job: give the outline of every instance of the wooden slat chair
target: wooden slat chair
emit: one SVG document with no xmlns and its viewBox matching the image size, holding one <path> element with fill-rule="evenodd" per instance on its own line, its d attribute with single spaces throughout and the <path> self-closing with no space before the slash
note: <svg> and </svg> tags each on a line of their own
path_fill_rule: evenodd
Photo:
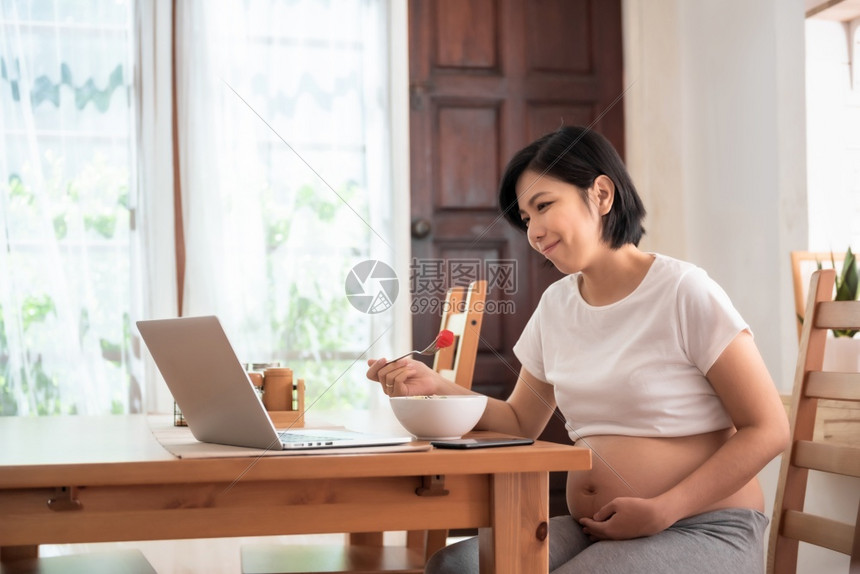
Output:
<svg viewBox="0 0 860 574">
<path fill-rule="evenodd" d="M 476 281 L 465 287 L 453 287 L 447 291 L 440 330 L 450 330 L 455 336 L 454 344 L 441 350 L 435 355 L 433 368 L 443 376 L 466 388 L 471 388 L 479 341 L 486 295 L 486 280 Z"/>
<path fill-rule="evenodd" d="M 155 570 L 141 552 L 136 549 L 86 553 L 51 557 L 39 557 L 31 553 L 28 546 L 27 551 L 16 556 L 13 552 L 4 552 L 0 566 L 0 574 L 156 574 Z"/>
<path fill-rule="evenodd" d="M 811 275 L 817 269 L 819 264 L 824 268 L 828 268 L 834 265 L 838 273 L 846 256 L 845 252 L 826 252 L 792 251 L 790 254 L 794 297 L 797 322 L 798 340 L 801 335 L 805 309 L 808 298 L 807 289 Z"/>
<path fill-rule="evenodd" d="M 835 270 L 827 269 L 812 273 L 801 338 L 790 413 L 791 441 L 782 458 L 773 516 L 768 554 L 768 572 L 776 574 L 796 573 L 799 541 L 851 555 L 851 573 L 860 572 L 860 532 L 856 520 L 853 525 L 804 511 L 809 470 L 813 470 L 860 478 L 860 444 L 822 442 L 822 433 L 815 433 L 816 412 L 820 401 L 825 399 L 830 405 L 849 400 L 854 409 L 860 401 L 860 372 L 823 372 L 824 349 L 829 329 L 860 329 L 860 301 L 832 301 L 835 278 Z"/>
<path fill-rule="evenodd" d="M 247 545 L 242 548 L 242 574 L 331 574 L 349 572 L 366 574 L 377 573 L 422 574 L 428 557 L 446 545 L 448 530 L 407 531 L 405 546 L 384 546 L 382 532 L 350 533 L 348 545 Z M 486 280 L 478 280 L 467 286 L 453 287 L 447 291 L 440 329 L 448 329 L 455 335 L 454 344 L 438 352 L 434 359 L 433 369 L 464 388 L 471 388 L 480 337 L 486 294 Z"/>
</svg>

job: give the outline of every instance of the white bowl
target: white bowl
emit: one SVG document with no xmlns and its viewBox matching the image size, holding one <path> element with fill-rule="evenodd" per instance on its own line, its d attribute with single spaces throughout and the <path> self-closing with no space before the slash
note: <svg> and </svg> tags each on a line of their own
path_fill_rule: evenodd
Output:
<svg viewBox="0 0 860 574">
<path fill-rule="evenodd" d="M 404 428 L 420 440 L 433 440 L 456 439 L 473 429 L 483 414 L 488 398 L 483 395 L 434 395 L 432 396 L 390 397 L 390 403 L 397 419 Z"/>
</svg>

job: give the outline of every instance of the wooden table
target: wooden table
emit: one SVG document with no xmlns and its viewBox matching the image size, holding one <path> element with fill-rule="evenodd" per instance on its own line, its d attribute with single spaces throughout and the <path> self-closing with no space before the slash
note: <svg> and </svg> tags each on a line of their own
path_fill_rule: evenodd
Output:
<svg viewBox="0 0 860 574">
<path fill-rule="evenodd" d="M 462 451 L 439 450 L 411 453 L 351 454 L 344 452 L 323 455 L 250 458 L 177 459 L 164 450 L 152 435 L 147 418 L 141 415 L 95 417 L 0 417 L 0 560 L 37 554 L 39 544 L 350 532 L 460 528 L 479 528 L 482 572 L 547 573 L 548 472 L 590 469 L 590 450 L 539 441 L 534 445 Z"/>
</svg>

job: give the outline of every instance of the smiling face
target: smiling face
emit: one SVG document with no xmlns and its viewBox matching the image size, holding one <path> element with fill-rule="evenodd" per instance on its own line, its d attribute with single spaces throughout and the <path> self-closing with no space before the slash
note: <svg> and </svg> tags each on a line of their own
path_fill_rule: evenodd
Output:
<svg viewBox="0 0 860 574">
<path fill-rule="evenodd" d="M 569 274 L 585 270 L 603 253 L 611 249 L 601 238 L 601 217 L 611 210 L 613 193 L 612 182 L 605 176 L 599 176 L 592 187 L 585 191 L 587 202 L 583 200 L 583 191 L 575 186 L 530 170 L 525 170 L 517 182 L 516 189 L 520 216 L 527 226 L 527 234 L 530 245 L 552 262 L 559 271 Z"/>
</svg>

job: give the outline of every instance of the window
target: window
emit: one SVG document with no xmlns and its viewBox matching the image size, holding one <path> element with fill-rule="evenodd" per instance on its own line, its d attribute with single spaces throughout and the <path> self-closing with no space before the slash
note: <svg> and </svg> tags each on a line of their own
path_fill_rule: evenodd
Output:
<svg viewBox="0 0 860 574">
<path fill-rule="evenodd" d="M 343 284 L 352 267 L 367 259 L 391 260 L 388 105 L 386 3 L 357 0 L 330 3 L 307 0 L 295 2 L 184 2 L 177 5 L 180 175 L 182 181 L 186 263 L 183 315 L 218 314 L 243 362 L 280 361 L 306 382 L 307 402 L 316 409 L 367 405 L 371 396 L 363 357 L 376 339 L 390 337 L 390 314 L 364 314 L 350 305 Z"/>
<path fill-rule="evenodd" d="M 807 150 L 809 224 L 809 248 L 813 250 L 843 252 L 851 245 L 855 251 L 860 250 L 860 88 L 857 70 L 860 65 L 860 18 L 850 21 L 826 19 L 826 12 L 806 20 Z"/>
<path fill-rule="evenodd" d="M 131 163 L 133 155 L 129 52 L 131 37 L 129 1 L 85 3 L 37 2 L 0 2 L 0 247 L 0 414 L 36 414 L 118 412 L 140 409 L 140 390 L 135 373 L 129 368 L 130 328 L 129 322 L 130 288 L 129 231 Z"/>
<path fill-rule="evenodd" d="M 371 346 L 384 353 L 392 338 L 390 314 L 361 312 L 350 305 L 343 283 L 352 267 L 367 259 L 392 260 L 391 176 L 388 121 L 387 4 L 381 1 L 185 1 L 175 4 L 177 133 L 148 133 L 151 117 L 135 121 L 141 94 L 134 91 L 172 81 L 170 74 L 133 81 L 141 64 L 132 57 L 138 4 L 114 0 L 94 3 L 22 2 L 0 4 L 0 106 L 0 186 L 0 407 L 2 414 L 139 412 L 153 403 L 142 398 L 158 390 L 144 382 L 133 320 L 145 317 L 218 314 L 242 361 L 281 361 L 307 382 L 307 402 L 315 407 L 364 406 L 372 396 L 362 359 Z M 175 278 L 151 272 L 143 262 L 166 258 L 169 251 L 158 247 L 159 235 L 172 235 L 173 222 L 151 226 L 153 197 L 162 209 L 173 191 L 146 171 L 153 164 L 139 161 L 175 144 L 178 153 L 175 171 L 181 191 L 184 267 L 181 309 L 153 308 L 151 295 L 177 289 Z M 169 21 L 154 17 L 140 34 L 170 40 Z"/>
</svg>

